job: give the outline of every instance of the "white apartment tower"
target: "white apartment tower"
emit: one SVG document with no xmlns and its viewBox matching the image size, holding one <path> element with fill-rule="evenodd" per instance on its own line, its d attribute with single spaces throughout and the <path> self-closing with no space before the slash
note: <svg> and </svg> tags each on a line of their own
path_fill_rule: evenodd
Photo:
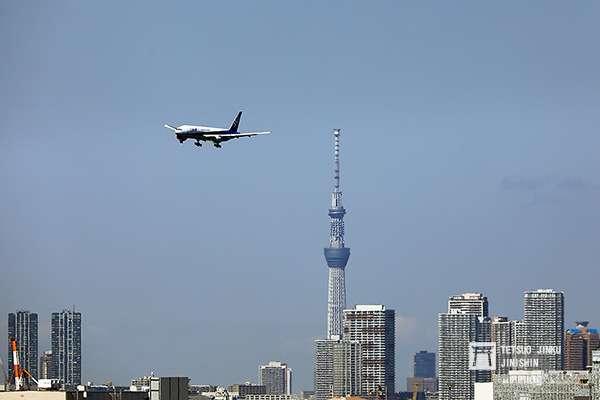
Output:
<svg viewBox="0 0 600 400">
<path fill-rule="evenodd" d="M 343 326 L 344 332 L 344 339 L 360 343 L 361 347 L 361 395 L 371 399 L 379 394 L 390 398 L 395 392 L 395 311 L 387 308 L 383 305 L 356 305 L 354 309 L 344 310 Z M 383 393 L 377 393 L 383 389 Z"/>
<path fill-rule="evenodd" d="M 272 361 L 265 365 L 260 366 L 259 373 L 260 384 L 265 386 L 267 395 L 292 395 L 292 371 L 285 362 Z"/>
<path fill-rule="evenodd" d="M 459 310 L 452 310 L 447 313 L 439 314 L 438 321 L 439 334 L 438 339 L 438 364 L 439 400 L 472 400 L 474 395 L 475 374 L 469 370 L 469 343 L 477 340 L 478 324 L 478 316 Z"/>
<path fill-rule="evenodd" d="M 360 343 L 334 337 L 330 339 L 321 339 L 315 341 L 315 359 L 314 380 L 315 396 L 316 400 L 327 400 L 335 397 L 356 396 L 360 396 L 361 392 L 361 351 Z"/>
<path fill-rule="evenodd" d="M 448 301 L 448 312 L 439 314 L 438 321 L 438 362 L 439 400 L 474 400 L 474 382 L 488 382 L 491 378 L 490 372 L 474 372 L 469 370 L 469 342 L 489 342 L 491 338 L 492 323 L 488 316 L 489 312 L 488 299 L 480 293 L 463 293 L 465 294 L 450 297 Z"/>
<path fill-rule="evenodd" d="M 448 301 L 448 313 L 452 310 L 461 310 L 468 314 L 475 315 L 481 317 L 489 317 L 489 308 L 488 299 L 480 293 L 464 293 L 460 295 L 451 296 Z"/>
</svg>

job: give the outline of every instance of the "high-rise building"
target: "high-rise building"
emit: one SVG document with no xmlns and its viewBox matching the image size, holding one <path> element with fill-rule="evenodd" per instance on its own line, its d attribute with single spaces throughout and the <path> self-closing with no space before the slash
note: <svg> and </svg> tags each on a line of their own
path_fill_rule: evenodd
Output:
<svg viewBox="0 0 600 400">
<path fill-rule="evenodd" d="M 460 295 L 451 296 L 448 301 L 448 312 L 455 310 L 459 310 L 463 311 L 467 314 L 475 315 L 481 317 L 489 317 L 489 310 L 488 299 L 480 293 L 464 293 Z"/>
<path fill-rule="evenodd" d="M 478 315 L 468 314 L 463 311 L 454 309 L 446 313 L 439 314 L 438 321 L 438 366 L 439 400 L 453 400 L 457 399 L 472 400 L 474 395 L 475 374 L 469 370 L 469 346 L 470 342 L 476 341 L 478 330 Z"/>
<path fill-rule="evenodd" d="M 338 341 L 335 338 L 331 339 L 318 339 L 314 341 L 315 351 L 314 382 L 315 400 L 328 400 L 334 397 L 333 390 L 333 376 L 334 372 L 333 367 L 333 346 Z"/>
<path fill-rule="evenodd" d="M 488 316 L 484 317 L 478 317 L 477 324 L 477 331 L 476 342 L 491 342 L 492 320 Z M 491 371 L 475 371 L 475 382 L 491 382 Z"/>
<path fill-rule="evenodd" d="M 292 371 L 285 362 L 272 361 L 265 365 L 260 366 L 260 384 L 265 386 L 266 394 L 269 395 L 292 395 Z"/>
<path fill-rule="evenodd" d="M 355 396 L 361 394 L 361 369 L 362 363 L 360 342 L 343 339 L 333 345 L 333 392 L 335 397 Z"/>
<path fill-rule="evenodd" d="M 492 322 L 489 317 L 489 307 L 487 298 L 480 293 L 463 293 L 465 294 L 450 297 L 448 303 L 448 312 L 439 314 L 438 321 L 438 380 L 440 400 L 454 400 L 459 399 L 472 400 L 474 396 L 474 382 L 489 382 L 492 374 L 488 371 L 470 371 L 469 366 L 469 346 L 471 342 L 491 342 Z"/>
<path fill-rule="evenodd" d="M 597 329 L 588 327 L 589 321 L 580 321 L 576 323 L 576 327 L 568 329 L 565 334 L 565 358 L 564 365 L 566 370 L 585 370 L 592 365 L 592 352 L 600 348 L 600 337 Z"/>
<path fill-rule="evenodd" d="M 507 317 L 501 316 L 497 316 L 492 320 L 491 329 L 491 341 L 496 344 L 496 373 L 505 374 L 510 370 L 510 361 L 512 358 L 512 346 L 516 344 L 513 341 L 515 337 L 514 326 L 515 328 L 515 321 L 511 321 Z"/>
<path fill-rule="evenodd" d="M 345 270 L 350 254 L 350 249 L 345 247 L 344 238 L 344 216 L 346 212 L 342 204 L 342 192 L 340 188 L 340 164 L 339 160 L 340 144 L 339 145 L 341 129 L 334 129 L 334 153 L 335 165 L 334 176 L 335 182 L 332 194 L 331 207 L 329 210 L 330 224 L 330 228 L 329 247 L 324 249 L 324 254 L 329 268 L 328 289 L 327 337 L 328 338 L 335 336 L 343 336 L 342 325 L 343 311 L 346 307 L 345 274 Z"/>
<path fill-rule="evenodd" d="M 65 384 L 72 385 L 77 385 L 81 384 L 81 371 L 82 365 L 81 342 L 81 312 L 76 312 L 75 309 L 52 313 L 51 322 L 52 367 L 55 378 L 62 380 Z"/>
<path fill-rule="evenodd" d="M 14 384 L 14 364 L 12 351 L 10 343 L 11 338 L 16 339 L 19 353 L 19 362 L 20 366 L 30 372 L 34 377 L 38 377 L 38 315 L 29 311 L 20 310 L 15 313 L 8 313 L 8 370 L 11 384 Z M 26 375 L 23 380 L 28 384 L 32 383 Z"/>
<path fill-rule="evenodd" d="M 430 378 L 435 377 L 436 367 L 436 353 L 426 351 L 422 350 L 415 354 L 413 358 L 413 377 Z"/>
<path fill-rule="evenodd" d="M 387 308 L 383 305 L 356 305 L 354 309 L 344 310 L 343 326 L 344 330 L 344 339 L 360 343 L 361 351 L 361 395 L 370 398 L 376 397 L 378 393 L 383 392 L 383 395 L 391 397 L 395 392 L 395 311 Z"/>
<path fill-rule="evenodd" d="M 536 365 L 525 369 L 550 370 L 563 370 L 564 329 L 564 293 L 555 291 L 551 289 L 540 289 L 533 291 L 528 291 L 524 293 L 524 320 L 526 335 L 526 342 L 536 354 L 539 361 Z"/>
<path fill-rule="evenodd" d="M 334 397 L 357 396 L 361 394 L 361 350 L 360 343 L 351 341 L 346 339 L 340 339 L 334 336 L 330 339 L 315 340 L 315 359 L 314 380 L 315 396 L 316 400 L 327 400 Z"/>
<path fill-rule="evenodd" d="M 52 366 L 52 351 L 45 351 L 40 358 L 39 372 L 39 379 L 50 379 L 54 378 L 54 374 Z"/>
</svg>

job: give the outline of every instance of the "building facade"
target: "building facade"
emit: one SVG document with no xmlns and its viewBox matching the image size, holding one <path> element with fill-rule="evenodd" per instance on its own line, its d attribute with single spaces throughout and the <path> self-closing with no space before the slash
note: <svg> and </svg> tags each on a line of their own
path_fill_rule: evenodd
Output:
<svg viewBox="0 0 600 400">
<path fill-rule="evenodd" d="M 448 312 L 439 314 L 438 321 L 438 376 L 439 400 L 472 400 L 474 396 L 474 382 L 489 382 L 491 378 L 491 371 L 471 371 L 469 367 L 469 347 L 471 342 L 491 342 L 492 322 L 489 316 L 489 307 L 487 298 L 480 293 L 463 293 L 465 294 L 450 297 L 448 301 Z"/>
<path fill-rule="evenodd" d="M 52 366 L 52 351 L 45 351 L 40 358 L 39 371 L 39 379 L 51 379 L 55 377 L 55 375 Z"/>
<path fill-rule="evenodd" d="M 14 363 L 10 340 L 12 338 L 16 339 L 19 353 L 19 362 L 20 366 L 30 372 L 34 377 L 38 377 L 38 315 L 29 311 L 21 310 L 14 313 L 8 313 L 8 370 L 10 383 L 14 385 Z M 27 385 L 33 383 L 25 374 L 24 381 Z"/>
<path fill-rule="evenodd" d="M 266 395 L 266 387 L 263 385 L 258 385 L 247 382 L 243 384 L 236 384 L 228 386 L 228 391 L 233 397 L 237 397 L 241 399 L 245 399 L 249 395 Z"/>
<path fill-rule="evenodd" d="M 469 370 L 469 343 L 477 340 L 478 326 L 478 315 L 468 314 L 460 310 L 451 310 L 450 312 L 439 314 L 438 321 L 438 366 L 439 400 L 472 400 L 474 393 L 475 374 Z"/>
<path fill-rule="evenodd" d="M 378 392 L 383 391 L 386 397 L 391 397 L 395 392 L 395 311 L 387 308 L 383 305 L 356 305 L 354 309 L 344 310 L 344 339 L 360 343 L 361 349 L 361 395 L 365 397 L 376 397 Z"/>
<path fill-rule="evenodd" d="M 333 393 L 335 397 L 354 396 L 361 394 L 361 350 L 360 343 L 348 340 L 341 340 L 333 345 Z"/>
<path fill-rule="evenodd" d="M 265 365 L 260 366 L 260 371 L 259 376 L 260 380 L 260 384 L 265 386 L 266 395 L 292 395 L 292 371 L 285 362 L 272 361 Z"/>
<path fill-rule="evenodd" d="M 420 351 L 414 355 L 413 360 L 413 376 L 420 378 L 432 378 L 436 376 L 436 354 L 432 352 L 424 351 Z"/>
<path fill-rule="evenodd" d="M 82 335 L 82 323 L 81 312 L 76 312 L 75 309 L 52 313 L 51 322 L 52 365 L 53 372 L 56 378 L 68 385 L 77 385 L 81 384 L 82 357 L 81 347 Z"/>
<path fill-rule="evenodd" d="M 188 400 L 189 396 L 189 377 L 160 377 L 150 376 L 150 386 L 148 400 Z M 116 398 L 116 395 L 110 399 Z M 118 398 L 121 400 L 122 397 Z"/>
<path fill-rule="evenodd" d="M 576 327 L 568 329 L 565 334 L 565 370 L 585 370 L 592 365 L 592 352 L 600 348 L 600 337 L 597 329 L 588 327 L 589 321 L 580 321 L 576 323 Z"/>
<path fill-rule="evenodd" d="M 333 348 L 337 340 L 335 339 L 318 339 L 314 341 L 315 352 L 314 377 L 314 384 L 315 400 L 327 400 L 334 397 L 333 390 L 333 377 L 334 373 L 333 366 Z"/>
<path fill-rule="evenodd" d="M 539 289 L 534 291 L 528 291 L 524 293 L 524 317 L 523 321 L 525 325 L 526 343 L 530 347 L 537 358 L 535 364 L 523 369 L 536 370 L 563 370 L 564 332 L 564 293 L 555 291 L 551 289 Z"/>
<path fill-rule="evenodd" d="M 435 377 L 428 378 L 420 377 L 408 377 L 406 381 L 406 391 L 411 393 L 414 391 L 418 392 L 437 393 L 438 391 L 438 379 Z"/>
<path fill-rule="evenodd" d="M 333 397 L 354 396 L 360 395 L 361 391 L 361 350 L 360 343 L 344 339 L 339 339 L 334 336 L 332 339 L 315 340 L 315 359 L 314 378 L 315 398 L 318 400 L 327 400 Z"/>
<path fill-rule="evenodd" d="M 489 317 L 489 308 L 488 299 L 480 293 L 464 293 L 460 295 L 451 296 L 448 301 L 448 312 L 455 310 L 459 310 L 467 314 L 474 315 L 481 317 Z"/>
<path fill-rule="evenodd" d="M 262 395 L 248 395 L 246 396 L 246 400 L 295 400 L 296 398 L 295 396 L 286 394 L 266 394 Z"/>
<path fill-rule="evenodd" d="M 494 375 L 492 388 L 493 400 L 600 400 L 598 389 L 598 374 L 594 372 L 590 373 L 581 371 L 510 371 L 507 375 Z"/>
<path fill-rule="evenodd" d="M 496 373 L 501 374 L 506 374 L 511 369 L 512 351 L 511 353 L 512 347 L 515 343 L 514 340 L 516 336 L 515 331 L 515 321 L 511 321 L 507 317 L 501 316 L 497 316 L 492 320 L 491 327 L 491 341 L 496 344 Z"/>
</svg>

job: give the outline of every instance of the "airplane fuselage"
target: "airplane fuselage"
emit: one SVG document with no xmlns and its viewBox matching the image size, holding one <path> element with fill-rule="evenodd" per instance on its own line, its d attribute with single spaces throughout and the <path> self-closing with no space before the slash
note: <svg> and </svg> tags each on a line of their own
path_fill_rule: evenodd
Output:
<svg viewBox="0 0 600 400">
<path fill-rule="evenodd" d="M 211 135 L 228 134 L 234 134 L 238 132 L 221 128 L 206 127 L 202 126 L 196 126 L 184 125 L 179 127 L 176 133 L 177 139 L 182 140 L 192 139 L 201 140 L 212 140 L 212 136 L 210 139 L 205 137 L 205 134 L 210 133 Z M 214 139 L 223 139 L 218 137 Z"/>
<path fill-rule="evenodd" d="M 220 135 L 228 135 L 235 134 L 238 132 L 227 129 L 210 127 L 200 126 L 183 125 L 179 127 L 177 132 L 175 132 L 176 136 L 180 143 L 182 143 L 189 139 L 195 140 L 196 145 L 199 146 L 201 141 L 211 141 L 215 147 L 220 147 L 220 143 L 231 139 Z M 207 138 L 206 134 L 211 134 L 211 136 Z"/>
</svg>

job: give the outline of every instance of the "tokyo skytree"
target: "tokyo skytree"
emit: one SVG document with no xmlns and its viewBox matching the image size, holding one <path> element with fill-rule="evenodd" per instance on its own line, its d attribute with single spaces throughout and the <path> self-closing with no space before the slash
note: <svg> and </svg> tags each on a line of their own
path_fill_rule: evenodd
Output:
<svg viewBox="0 0 600 400">
<path fill-rule="evenodd" d="M 334 178 L 334 189 L 332 193 L 331 208 L 329 209 L 330 227 L 329 247 L 324 249 L 324 254 L 329 268 L 328 291 L 327 337 L 330 339 L 334 336 L 342 337 L 343 333 L 342 324 L 342 319 L 343 311 L 346 307 L 345 272 L 345 268 L 350 255 L 350 249 L 344 246 L 344 223 L 343 218 L 346 212 L 342 204 L 342 193 L 340 189 L 340 129 L 334 129 L 334 157 L 335 161 Z"/>
</svg>

